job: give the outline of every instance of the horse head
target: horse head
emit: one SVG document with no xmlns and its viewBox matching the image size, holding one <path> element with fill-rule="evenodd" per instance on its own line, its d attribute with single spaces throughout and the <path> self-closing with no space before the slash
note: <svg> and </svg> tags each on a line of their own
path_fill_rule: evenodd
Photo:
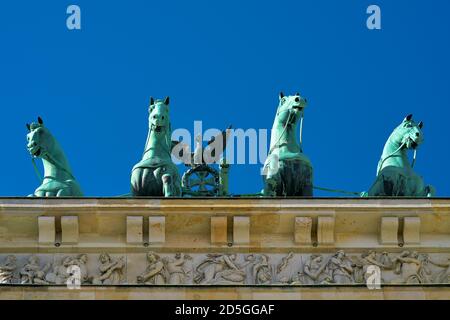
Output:
<svg viewBox="0 0 450 320">
<path fill-rule="evenodd" d="M 167 97 L 163 100 L 158 100 L 160 99 L 154 100 L 152 97 L 150 101 L 149 112 L 149 126 L 150 130 L 158 136 L 163 136 L 170 135 L 171 132 L 169 114 L 169 97 Z"/>
<path fill-rule="evenodd" d="M 423 142 L 424 136 L 422 130 L 423 126 L 423 122 L 416 123 L 412 118 L 412 115 L 408 115 L 402 122 L 394 131 L 391 136 L 392 138 L 399 146 L 404 145 L 408 149 L 415 149 Z"/>
<path fill-rule="evenodd" d="M 305 98 L 301 97 L 299 92 L 292 96 L 286 96 L 281 92 L 279 95 L 279 105 L 277 109 L 277 117 L 276 117 L 278 124 L 282 124 L 284 126 L 291 125 L 295 125 L 298 121 L 303 111 L 307 104 L 307 100 Z"/>
<path fill-rule="evenodd" d="M 45 127 L 42 119 L 38 116 L 38 123 L 34 122 L 26 125 L 29 132 L 27 135 L 27 148 L 30 154 L 34 157 L 42 157 L 46 154 L 53 149 L 55 141 L 52 135 L 49 130 Z"/>
</svg>

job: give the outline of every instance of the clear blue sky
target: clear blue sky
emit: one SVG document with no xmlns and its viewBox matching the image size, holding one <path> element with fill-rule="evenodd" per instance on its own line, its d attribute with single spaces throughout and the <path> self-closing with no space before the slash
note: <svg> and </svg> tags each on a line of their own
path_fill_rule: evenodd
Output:
<svg viewBox="0 0 450 320">
<path fill-rule="evenodd" d="M 239 128 L 271 128 L 278 100 L 278 92 L 293 93 L 299 91 L 309 100 L 304 129 L 304 150 L 314 164 L 316 185 L 358 191 L 367 190 L 373 182 L 382 148 L 389 134 L 408 113 L 413 113 L 415 119 L 424 121 L 425 141 L 418 154 L 416 171 L 437 188 L 438 196 L 450 196 L 450 153 L 449 149 L 450 91 L 450 1 L 373 0 L 209 1 L 3 1 L 0 12 L 0 101 L 2 121 L 0 128 L 1 153 L 0 196 L 20 196 L 32 193 L 38 185 L 27 150 L 25 124 L 40 115 L 60 142 L 69 158 L 75 174 L 87 196 L 112 196 L 129 192 L 130 171 L 141 155 L 147 132 L 147 108 L 150 95 L 159 98 L 170 95 L 172 127 L 193 129 L 193 120 L 202 120 L 204 127 L 223 128 L 230 123 Z M 258 192 L 262 187 L 259 165 L 236 165 L 231 168 L 230 189 L 235 194 Z M 369 31 L 366 27 L 366 7 L 377 3 L 382 9 L 382 31 Z M 66 9 L 69 4 L 78 4 L 82 11 L 82 31 L 69 31 L 66 27 Z M 318 191 L 316 196 L 335 196 Z"/>
</svg>

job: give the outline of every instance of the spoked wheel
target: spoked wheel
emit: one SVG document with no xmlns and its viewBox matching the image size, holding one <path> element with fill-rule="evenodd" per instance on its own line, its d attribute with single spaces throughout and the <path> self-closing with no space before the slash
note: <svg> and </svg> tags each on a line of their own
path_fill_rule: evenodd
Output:
<svg viewBox="0 0 450 320">
<path fill-rule="evenodd" d="M 201 165 L 194 167 L 185 172 L 182 178 L 183 193 L 193 196 L 214 196 L 218 195 L 219 191 L 219 175 L 218 171 L 213 168 L 206 165 Z"/>
</svg>

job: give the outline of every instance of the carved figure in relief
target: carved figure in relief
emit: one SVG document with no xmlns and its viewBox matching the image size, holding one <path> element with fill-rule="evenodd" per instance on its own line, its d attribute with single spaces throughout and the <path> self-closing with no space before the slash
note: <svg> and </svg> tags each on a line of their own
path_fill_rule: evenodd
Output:
<svg viewBox="0 0 450 320">
<path fill-rule="evenodd" d="M 67 256 L 63 257 L 59 264 L 54 264 L 51 272 L 47 273 L 45 280 L 50 283 L 55 284 L 65 284 L 70 276 L 68 272 L 68 268 L 73 265 L 79 266 L 80 270 L 80 274 L 81 278 L 80 280 L 81 284 L 90 282 L 91 280 L 88 274 L 86 263 L 87 263 L 88 257 L 86 254 L 80 254 L 75 257 Z"/>
<path fill-rule="evenodd" d="M 148 265 L 146 269 L 141 275 L 137 277 L 137 282 L 142 283 L 148 285 L 165 285 L 170 276 L 167 271 L 164 263 L 161 259 L 160 256 L 152 252 L 148 252 L 147 257 Z"/>
<path fill-rule="evenodd" d="M 366 253 L 361 254 L 361 258 L 353 257 L 353 263 L 352 265 L 353 269 L 354 281 L 357 283 L 366 283 L 367 279 L 369 275 L 367 272 L 367 268 L 371 265 L 378 266 L 381 270 L 385 270 L 392 269 L 392 262 L 387 252 L 383 252 L 378 258 L 376 251 L 371 250 Z"/>
<path fill-rule="evenodd" d="M 390 270 L 394 268 L 394 264 L 391 258 L 390 257 L 388 252 L 384 251 L 385 252 L 382 252 L 379 258 L 379 262 L 383 265 L 386 270 Z"/>
<path fill-rule="evenodd" d="M 289 254 L 282 258 L 282 259 L 280 263 L 277 267 L 277 273 L 280 273 L 284 271 L 288 265 L 291 259 L 292 259 L 294 255 L 291 251 Z"/>
<path fill-rule="evenodd" d="M 93 278 L 92 283 L 98 285 L 102 284 L 111 285 L 116 285 L 121 283 L 123 276 L 123 270 L 125 263 L 124 257 L 119 257 L 121 258 L 115 260 L 111 258 L 109 254 L 105 253 L 101 253 L 99 257 L 100 266 L 99 267 L 100 274 L 96 277 Z"/>
<path fill-rule="evenodd" d="M 280 263 L 277 265 L 276 270 L 276 274 L 277 282 L 279 283 L 283 283 L 287 284 L 287 283 L 291 282 L 291 280 L 289 276 L 285 274 L 285 270 L 287 270 L 289 264 L 294 256 L 295 255 L 291 252 L 286 255 L 286 256 L 282 258 Z"/>
<path fill-rule="evenodd" d="M 14 282 L 14 271 L 16 270 L 17 266 L 16 264 L 17 260 L 15 256 L 13 255 L 8 255 L 5 260 L 5 262 L 1 265 L 0 266 L 0 284 L 10 284 Z"/>
<path fill-rule="evenodd" d="M 194 278 L 194 282 L 200 284 L 244 284 L 246 277 L 246 273 L 243 269 L 251 262 L 247 262 L 244 266 L 239 266 L 236 262 L 237 254 L 231 254 L 227 255 L 219 254 L 207 254 L 207 259 L 205 260 L 196 267 L 196 275 Z"/>
<path fill-rule="evenodd" d="M 340 284 L 349 284 L 354 282 L 353 275 L 352 261 L 348 258 L 343 250 L 339 250 L 338 252 L 331 257 L 328 263 L 328 267 L 333 283 Z"/>
<path fill-rule="evenodd" d="M 29 257 L 28 262 L 19 272 L 21 281 L 21 284 L 49 284 L 45 280 L 45 276 L 47 272 L 50 268 L 52 264 L 46 264 L 42 269 L 40 266 L 40 261 L 39 257 L 33 255 Z"/>
<path fill-rule="evenodd" d="M 431 283 L 433 282 L 433 278 L 432 271 L 430 268 L 430 258 L 428 254 L 418 254 L 418 258 L 422 263 L 421 262 L 421 267 L 419 270 L 419 275 L 421 279 L 422 283 Z"/>
<path fill-rule="evenodd" d="M 394 258 L 394 264 L 395 268 L 394 273 L 400 276 L 400 278 L 394 280 L 390 283 L 401 284 L 419 284 L 426 283 L 430 282 L 431 271 L 428 266 L 428 255 L 423 255 L 419 256 L 419 255 L 416 251 L 410 252 L 406 250 Z"/>
<path fill-rule="evenodd" d="M 332 278 L 328 273 L 327 267 L 330 259 L 324 261 L 323 256 L 319 254 L 312 254 L 307 262 L 303 265 L 301 270 L 298 274 L 294 280 L 293 284 L 304 284 L 308 285 L 319 284 L 328 284 L 332 282 Z"/>
<path fill-rule="evenodd" d="M 271 262 L 274 257 L 270 254 L 247 254 L 240 256 L 236 254 L 208 254 L 193 270 L 190 255 L 178 253 L 163 258 L 152 252 L 147 253 L 148 265 L 143 273 L 137 277 L 137 282 L 149 285 L 181 285 L 193 282 L 204 285 L 240 285 L 244 284 L 267 285 L 272 284 L 289 285 L 325 285 L 366 283 L 370 274 L 367 273 L 369 266 L 377 266 L 384 271 L 391 271 L 383 274 L 382 283 L 401 284 L 426 284 L 431 283 L 446 284 L 450 283 L 450 259 L 435 261 L 429 254 L 406 250 L 397 254 L 384 252 L 378 253 L 373 249 L 359 255 L 347 255 L 342 249 L 331 255 L 313 254 L 298 254 L 295 259 L 292 252 L 282 257 L 279 263 Z M 16 255 L 8 255 L 0 265 L 0 284 L 16 283 L 41 285 L 56 284 L 65 284 L 70 275 L 67 270 L 74 265 L 80 267 L 81 283 L 91 283 L 97 285 L 118 285 L 122 283 L 125 265 L 124 256 L 114 260 L 107 252 L 99 255 L 99 274 L 93 278 L 89 276 L 86 264 L 88 259 L 86 253 L 75 256 L 66 256 L 54 265 L 41 263 L 42 256 L 31 255 L 21 269 L 17 267 Z M 296 266 L 296 258 L 300 258 L 300 271 L 293 277 L 292 272 Z M 192 280 L 192 269 L 195 273 Z"/>
<path fill-rule="evenodd" d="M 450 257 L 449 259 L 448 257 L 447 262 L 440 262 L 432 261 L 430 258 L 429 262 L 434 265 L 441 268 L 445 269 L 435 274 L 433 281 L 435 283 L 441 284 L 445 284 L 450 283 Z"/>
<path fill-rule="evenodd" d="M 89 281 L 90 281 L 90 277 L 88 276 L 87 265 L 88 256 L 85 254 L 80 254 L 75 258 L 71 259 L 70 264 L 71 265 L 75 265 L 79 267 L 80 268 L 81 282 L 81 283 L 85 283 Z"/>
<path fill-rule="evenodd" d="M 255 256 L 251 255 L 247 257 L 247 261 L 253 260 L 252 272 L 252 276 L 255 284 L 270 284 L 272 277 L 272 267 L 269 263 L 269 258 L 266 254 L 261 254 Z"/>
<path fill-rule="evenodd" d="M 69 256 L 65 256 L 67 257 L 64 257 L 59 265 L 55 265 L 53 266 L 53 270 L 47 274 L 45 278 L 47 282 L 54 284 L 62 284 L 66 283 L 67 278 L 70 276 L 67 272 L 67 269 L 70 265 L 72 258 Z"/>
<path fill-rule="evenodd" d="M 188 255 L 182 255 L 181 253 L 177 253 L 174 258 L 164 257 L 163 261 L 168 274 L 168 283 L 176 285 L 181 284 L 185 284 L 187 276 L 188 276 L 189 272 L 184 269 L 185 261 L 193 259 Z"/>
</svg>

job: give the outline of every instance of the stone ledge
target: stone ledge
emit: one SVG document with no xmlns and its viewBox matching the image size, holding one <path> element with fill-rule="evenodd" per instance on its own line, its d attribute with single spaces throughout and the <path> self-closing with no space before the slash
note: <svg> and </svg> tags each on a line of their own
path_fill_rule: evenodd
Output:
<svg viewBox="0 0 450 320">
<path fill-rule="evenodd" d="M 41 287 L 11 286 L 0 286 L 0 300 L 84 300 L 125 300 L 130 299 L 153 300 L 254 300 L 315 300 L 320 299 L 343 300 L 440 300 L 450 300 L 450 287 L 383 287 L 379 290 L 369 290 L 363 287 L 341 287 L 337 288 L 311 287 L 215 287 L 125 287 L 83 287 L 79 290 L 70 290 L 65 287 Z"/>
<path fill-rule="evenodd" d="M 249 243 L 245 238 L 240 245 L 252 250 L 296 250 L 301 246 L 314 250 L 315 241 L 324 246 L 347 249 L 368 248 L 380 249 L 397 247 L 402 244 L 398 241 L 394 224 L 388 233 L 386 228 L 381 228 L 384 235 L 380 236 L 380 220 L 395 221 L 402 219 L 405 223 L 405 246 L 421 249 L 450 250 L 450 199 L 444 199 L 290 199 L 222 199 L 126 199 L 44 199 L 0 198 L 0 226 L 4 226 L 0 235 L 0 252 L 19 248 L 30 253 L 38 247 L 49 252 L 57 249 L 52 246 L 52 228 L 47 232 L 42 230 L 40 243 L 37 219 L 44 214 L 54 217 L 56 222 L 65 216 L 71 216 L 78 219 L 78 242 L 74 236 L 70 242 L 63 241 L 60 248 L 84 249 L 99 248 L 106 250 L 144 250 L 144 245 L 174 251 L 191 247 L 214 250 L 223 249 L 226 242 L 231 242 L 233 230 L 232 221 L 242 216 L 250 218 L 248 233 L 252 236 Z M 137 238 L 131 237 L 127 240 L 127 219 L 130 215 L 144 218 L 143 234 L 146 239 L 141 240 L 138 224 Z M 307 217 L 319 223 L 312 225 L 311 242 L 308 238 L 309 231 L 297 229 L 301 226 L 295 222 L 297 217 Z M 418 224 L 410 224 L 410 217 L 420 220 L 420 239 L 417 234 Z M 215 230 L 216 218 L 224 219 Z M 247 231 L 241 232 L 235 234 L 246 235 Z M 147 230 L 150 238 L 147 244 Z M 329 217 L 335 218 L 333 224 Z"/>
</svg>

